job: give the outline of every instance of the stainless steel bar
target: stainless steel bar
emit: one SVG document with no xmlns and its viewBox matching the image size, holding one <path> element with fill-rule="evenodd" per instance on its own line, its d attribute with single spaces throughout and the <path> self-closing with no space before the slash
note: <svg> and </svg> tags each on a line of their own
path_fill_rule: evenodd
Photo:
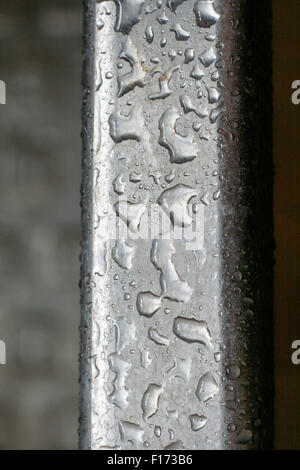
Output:
<svg viewBox="0 0 300 470">
<path fill-rule="evenodd" d="M 272 446 L 272 249 L 272 184 L 270 2 L 207 0 L 122 0 L 97 2 L 85 0 L 83 130 L 82 224 L 83 228 L 81 288 L 82 301 L 80 382 L 81 387 L 80 448 L 85 449 L 258 449 Z"/>
</svg>

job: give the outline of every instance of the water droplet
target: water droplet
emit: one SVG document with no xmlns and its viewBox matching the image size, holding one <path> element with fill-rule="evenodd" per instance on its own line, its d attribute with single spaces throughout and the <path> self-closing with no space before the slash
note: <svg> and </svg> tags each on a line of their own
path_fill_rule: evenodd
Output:
<svg viewBox="0 0 300 470">
<path fill-rule="evenodd" d="M 148 331 L 148 337 L 158 345 L 162 345 L 167 346 L 169 345 L 169 339 L 161 334 L 159 333 L 157 329 L 151 327 Z"/>
<path fill-rule="evenodd" d="M 97 28 L 99 32 L 104 26 L 104 23 L 100 18 L 99 21 L 97 23 Z"/>
<path fill-rule="evenodd" d="M 119 76 L 118 80 L 119 86 L 118 95 L 116 96 L 120 97 L 124 95 L 135 88 L 136 86 L 140 87 L 144 87 L 147 83 L 146 76 L 145 72 L 142 66 L 142 59 L 136 47 L 132 42 L 129 36 L 123 46 L 122 50 L 119 57 L 125 60 L 131 65 L 131 70 L 127 73 L 123 75 Z"/>
<path fill-rule="evenodd" d="M 164 36 L 161 40 L 160 45 L 163 49 L 166 45 L 167 43 L 167 38 L 165 37 Z"/>
<path fill-rule="evenodd" d="M 143 442 L 142 441 L 142 437 L 144 433 L 144 430 L 138 425 L 134 423 L 132 423 L 128 421 L 121 421 L 123 420 L 119 421 L 119 428 L 121 439 L 122 441 L 126 442 L 130 442 L 134 445 L 138 445 Z"/>
<path fill-rule="evenodd" d="M 173 76 L 174 72 L 178 70 L 180 66 L 174 66 L 169 69 L 164 73 L 158 70 L 155 70 L 155 73 L 159 73 L 160 75 L 158 79 L 159 88 L 159 92 L 150 94 L 148 97 L 151 100 L 164 99 L 171 95 L 171 91 L 169 87 L 170 83 L 170 82 Z"/>
<path fill-rule="evenodd" d="M 112 257 L 114 260 L 121 268 L 126 269 L 131 269 L 132 265 L 132 261 L 134 254 L 135 248 L 122 239 L 117 239 L 114 247 L 112 250 Z"/>
<path fill-rule="evenodd" d="M 177 120 L 180 116 L 175 108 L 168 108 L 162 115 L 159 121 L 159 127 L 160 133 L 159 144 L 166 148 L 169 151 L 171 163 L 184 163 L 193 160 L 197 155 L 198 148 L 193 139 L 192 133 L 185 137 L 183 137 L 177 133 L 175 129 L 175 125 Z"/>
<path fill-rule="evenodd" d="M 232 275 L 231 280 L 234 282 L 241 282 L 243 277 L 241 272 L 239 271 L 235 271 Z"/>
<path fill-rule="evenodd" d="M 176 251 L 172 240 L 166 239 L 161 239 L 159 240 L 154 240 L 152 245 L 151 256 L 151 261 L 155 267 L 157 269 L 161 271 L 160 282 L 162 291 L 161 295 L 165 298 L 179 302 L 188 302 L 192 294 L 192 290 L 188 283 L 182 279 L 177 272 L 172 258 Z"/>
<path fill-rule="evenodd" d="M 210 372 L 206 372 L 200 379 L 196 390 L 196 395 L 200 402 L 205 402 L 213 397 L 219 392 L 219 388 L 217 383 L 214 378 Z"/>
<path fill-rule="evenodd" d="M 126 385 L 125 387 L 125 382 L 130 365 L 129 363 L 121 359 L 116 353 L 111 353 L 108 358 L 108 361 L 111 371 L 115 373 L 115 377 L 113 381 L 113 389 L 112 393 L 108 397 L 110 402 L 123 409 L 127 407 L 128 400 L 128 391 Z"/>
<path fill-rule="evenodd" d="M 183 109 L 184 113 L 186 114 L 190 112 L 194 112 L 198 117 L 203 118 L 204 118 L 208 116 L 208 111 L 206 107 L 202 106 L 196 106 L 194 105 L 189 97 L 185 95 L 180 95 L 179 99 Z"/>
<path fill-rule="evenodd" d="M 118 318 L 115 326 L 116 328 L 116 349 L 117 351 L 121 351 L 125 346 L 126 345 L 135 339 L 136 330 L 135 325 L 134 323 L 129 323 L 127 319 L 125 317 L 122 317 Z"/>
<path fill-rule="evenodd" d="M 208 67 L 216 60 L 216 55 L 213 47 L 211 47 L 201 53 L 199 57 L 200 62 L 207 68 Z"/>
<path fill-rule="evenodd" d="M 216 362 L 220 362 L 221 358 L 221 356 L 220 352 L 218 352 L 214 354 L 214 358 Z"/>
<path fill-rule="evenodd" d="M 208 96 L 208 100 L 210 104 L 214 104 L 218 102 L 220 95 L 217 89 L 213 87 L 207 87 Z"/>
<path fill-rule="evenodd" d="M 123 200 L 121 200 L 114 204 L 115 210 L 119 218 L 125 222 L 130 230 L 134 233 L 138 232 L 142 217 L 146 210 L 145 204 L 141 203 L 133 203 Z"/>
<path fill-rule="evenodd" d="M 94 267 L 95 271 L 99 276 L 103 276 L 106 274 L 107 266 L 107 241 L 99 237 L 97 237 L 97 241 L 95 244 L 95 252 Z"/>
<path fill-rule="evenodd" d="M 201 80 L 205 74 L 204 73 L 200 67 L 199 64 L 196 64 L 193 68 L 190 74 L 190 76 L 196 80 Z"/>
<path fill-rule="evenodd" d="M 197 431 L 205 427 L 206 424 L 208 420 L 207 419 L 204 415 L 199 416 L 198 414 L 192 414 L 194 415 L 190 415 L 190 417 L 191 427 L 193 431 Z"/>
<path fill-rule="evenodd" d="M 141 367 L 146 368 L 148 368 L 151 364 L 151 358 L 149 352 L 141 347 L 139 347 L 140 357 L 140 363 Z"/>
<path fill-rule="evenodd" d="M 162 303 L 161 297 L 154 294 L 149 291 L 147 292 L 142 292 L 138 294 L 137 299 L 137 309 L 140 314 L 149 318 L 153 316 L 155 312 L 161 308 L 161 301 Z"/>
<path fill-rule="evenodd" d="M 215 191 L 213 194 L 213 198 L 214 200 L 218 200 L 221 194 L 221 191 L 219 190 Z"/>
<path fill-rule="evenodd" d="M 125 178 L 123 172 L 122 172 L 114 179 L 113 183 L 113 187 L 115 192 L 120 195 L 125 193 L 126 187 L 126 183 Z"/>
<path fill-rule="evenodd" d="M 234 432 L 236 429 L 236 425 L 233 423 L 229 423 L 227 427 L 228 432 Z"/>
<path fill-rule="evenodd" d="M 213 1 L 208 0 L 202 1 L 204 0 L 199 0 L 195 3 L 194 8 L 194 13 L 196 17 L 196 21 L 198 26 L 202 28 L 209 28 L 213 25 L 219 21 L 220 16 L 216 11 L 213 4 Z"/>
<path fill-rule="evenodd" d="M 174 179 L 176 175 L 174 170 L 172 167 L 170 171 L 165 177 L 165 181 L 168 183 L 171 183 Z"/>
<path fill-rule="evenodd" d="M 140 21 L 140 15 L 142 7 L 144 3 L 144 0 L 127 0 L 125 1 L 115 0 L 117 7 L 117 11 L 115 29 L 118 33 L 118 31 L 128 34 L 131 31 L 132 27 Z"/>
<path fill-rule="evenodd" d="M 177 441 L 173 443 L 171 443 L 164 448 L 164 450 L 182 450 L 184 449 L 184 445 L 182 441 L 180 440 Z"/>
<path fill-rule="evenodd" d="M 210 116 L 210 121 L 211 123 L 215 123 L 221 114 L 225 112 L 225 106 L 223 102 L 221 102 L 218 106 L 211 111 Z"/>
<path fill-rule="evenodd" d="M 159 399 L 162 392 L 163 387 L 154 383 L 150 383 L 147 388 L 143 395 L 142 401 L 141 405 L 143 413 L 143 418 L 146 420 L 150 418 L 155 414 L 157 413 L 159 405 Z"/>
<path fill-rule="evenodd" d="M 239 378 L 241 371 L 239 366 L 237 365 L 231 365 L 227 367 L 226 368 L 226 373 L 227 377 L 231 380 L 235 380 L 238 378 Z"/>
<path fill-rule="evenodd" d="M 187 64 L 194 60 L 195 54 L 195 52 L 193 48 L 187 48 L 185 51 L 185 61 L 183 61 Z"/>
<path fill-rule="evenodd" d="M 170 8 L 172 12 L 175 12 L 178 6 L 182 4 L 182 3 L 187 0 L 167 0 L 167 4 L 168 8 Z"/>
<path fill-rule="evenodd" d="M 132 172 L 131 172 L 129 176 L 129 180 L 134 183 L 136 183 L 140 182 L 142 178 L 142 174 L 139 172 L 134 171 Z"/>
<path fill-rule="evenodd" d="M 190 36 L 190 32 L 186 31 L 179 23 L 175 24 L 170 28 L 170 31 L 173 31 L 175 34 L 176 40 L 180 41 L 184 41 L 188 39 Z"/>
<path fill-rule="evenodd" d="M 166 214 L 169 216 L 171 221 L 174 226 L 183 227 L 187 227 L 191 225 L 193 220 L 189 213 L 188 209 L 188 205 L 190 201 L 193 197 L 197 196 L 197 192 L 191 187 L 180 183 L 177 185 L 163 191 L 157 201 Z"/>
<path fill-rule="evenodd" d="M 211 336 L 208 329 L 207 323 L 204 321 L 199 321 L 195 319 L 191 319 L 182 317 L 176 317 L 173 326 L 173 330 L 174 334 L 184 341 L 191 343 L 195 343 L 195 342 L 203 344 L 207 347 L 211 347 Z"/>
<path fill-rule="evenodd" d="M 152 43 L 154 38 L 154 34 L 153 29 L 151 26 L 148 26 L 145 31 L 145 33 L 146 39 L 148 43 Z"/>
<path fill-rule="evenodd" d="M 165 12 L 164 11 L 162 15 L 157 17 L 157 21 L 161 24 L 162 24 L 162 25 L 167 23 L 169 20 L 169 18 L 167 17 Z"/>
<path fill-rule="evenodd" d="M 153 160 L 153 153 L 150 144 L 150 139 L 149 134 L 145 128 L 145 124 L 143 115 L 143 111 L 142 107 L 134 106 L 128 116 L 123 116 L 118 112 L 112 113 L 109 117 L 110 135 L 115 143 L 119 143 L 125 140 L 134 140 L 141 143 L 143 147 L 146 154 Z"/>
</svg>

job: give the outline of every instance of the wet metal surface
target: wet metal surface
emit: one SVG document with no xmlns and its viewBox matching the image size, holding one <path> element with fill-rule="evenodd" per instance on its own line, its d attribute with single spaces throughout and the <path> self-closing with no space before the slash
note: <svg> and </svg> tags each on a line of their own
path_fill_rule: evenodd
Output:
<svg viewBox="0 0 300 470">
<path fill-rule="evenodd" d="M 83 224 L 81 354 L 81 407 L 80 448 L 106 449 L 243 449 L 269 446 L 271 441 L 272 385 L 271 338 L 272 282 L 271 147 L 269 79 L 271 75 L 268 1 L 259 13 L 243 1 L 158 1 L 129 0 L 115 3 L 86 1 L 84 66 L 82 218 Z M 161 229 L 146 237 L 144 227 L 149 216 L 151 228 L 157 228 L 160 215 L 167 218 L 170 226 L 166 233 Z M 191 244 L 191 226 L 197 242 Z M 259 45 L 261 56 L 255 56 Z"/>
</svg>

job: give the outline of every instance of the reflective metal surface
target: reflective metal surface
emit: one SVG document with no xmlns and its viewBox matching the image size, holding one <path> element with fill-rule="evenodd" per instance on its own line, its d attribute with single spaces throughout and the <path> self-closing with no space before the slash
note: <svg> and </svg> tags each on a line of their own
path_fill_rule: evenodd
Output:
<svg viewBox="0 0 300 470">
<path fill-rule="evenodd" d="M 85 25 L 83 120 L 82 243 L 81 402 L 80 447 L 86 449 L 241 449 L 269 447 L 272 439 L 272 199 L 270 66 L 269 2 L 263 1 L 259 12 L 248 2 L 169 0 L 165 3 L 136 0 L 86 2 Z M 160 227 L 159 220 L 166 217 L 170 227 Z M 147 219 L 155 234 L 144 229 Z"/>
</svg>

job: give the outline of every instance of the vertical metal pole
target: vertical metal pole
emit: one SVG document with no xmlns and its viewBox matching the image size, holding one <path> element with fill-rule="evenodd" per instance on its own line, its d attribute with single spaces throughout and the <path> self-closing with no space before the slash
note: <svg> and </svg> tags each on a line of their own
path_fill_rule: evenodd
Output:
<svg viewBox="0 0 300 470">
<path fill-rule="evenodd" d="M 81 288 L 82 300 L 81 341 L 81 395 L 80 448 L 87 449 L 258 449 L 272 446 L 272 249 L 272 183 L 270 1 L 263 0 L 257 5 L 245 0 L 228 1 L 222 0 L 127 0 L 105 1 L 85 0 L 82 213 L 83 232 Z M 169 221 L 169 226 L 148 235 L 161 219 Z"/>
</svg>

